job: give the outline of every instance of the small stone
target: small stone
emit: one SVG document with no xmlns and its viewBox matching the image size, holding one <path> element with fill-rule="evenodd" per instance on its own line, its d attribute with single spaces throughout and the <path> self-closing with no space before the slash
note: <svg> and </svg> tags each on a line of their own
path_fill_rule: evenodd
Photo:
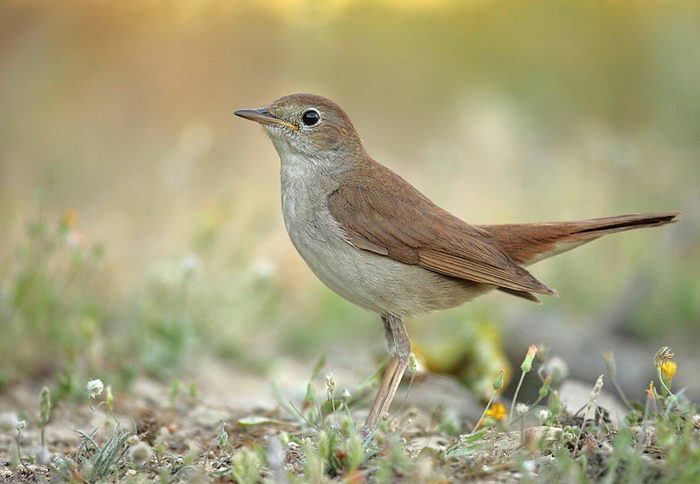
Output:
<svg viewBox="0 0 700 484">
<path fill-rule="evenodd" d="M 218 427 L 221 421 L 227 421 L 230 415 L 224 411 L 207 408 L 203 406 L 200 406 L 193 410 L 190 415 L 195 424 L 210 429 Z"/>
</svg>

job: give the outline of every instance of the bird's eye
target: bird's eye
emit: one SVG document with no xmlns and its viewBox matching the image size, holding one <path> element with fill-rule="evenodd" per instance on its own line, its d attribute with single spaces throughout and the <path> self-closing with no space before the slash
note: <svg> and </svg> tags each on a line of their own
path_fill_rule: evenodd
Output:
<svg viewBox="0 0 700 484">
<path fill-rule="evenodd" d="M 320 119 L 320 113 L 314 109 L 309 109 L 303 113 L 302 118 L 302 122 L 307 126 L 313 126 L 319 123 Z"/>
</svg>

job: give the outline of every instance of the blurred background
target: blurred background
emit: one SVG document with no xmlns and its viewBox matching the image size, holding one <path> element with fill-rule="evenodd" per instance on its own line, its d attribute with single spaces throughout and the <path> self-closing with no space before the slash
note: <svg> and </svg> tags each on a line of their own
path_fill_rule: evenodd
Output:
<svg viewBox="0 0 700 484">
<path fill-rule="evenodd" d="M 123 388 L 144 375 L 166 381 L 189 378 L 205 387 L 232 387 L 245 394 L 241 382 L 307 377 L 319 355 L 330 354 L 329 367 L 343 376 L 339 385 L 354 386 L 370 376 L 385 354 L 379 318 L 347 303 L 317 281 L 290 244 L 281 220 L 278 157 L 261 129 L 230 114 L 234 109 L 259 107 L 292 92 L 312 92 L 331 98 L 347 109 L 373 157 L 401 174 L 441 206 L 473 224 L 579 219 L 648 211 L 682 210 L 681 224 L 613 236 L 532 267 L 534 274 L 562 295 L 539 306 L 502 294 L 491 294 L 465 306 L 407 321 L 425 367 L 451 373 L 482 396 L 499 368 L 520 362 L 529 344 L 544 345 L 567 362 L 572 377 L 591 381 L 606 368 L 600 353 L 614 351 L 621 385 L 636 399 L 653 375 L 652 354 L 663 344 L 674 348 L 679 364 L 677 380 L 698 396 L 700 311 L 700 5 L 696 2 L 562 1 L 280 1 L 231 2 L 210 0 L 75 2 L 3 1 L 0 9 L 0 392 L 11 394 L 18 382 L 51 380 L 67 395 L 97 375 Z"/>
</svg>

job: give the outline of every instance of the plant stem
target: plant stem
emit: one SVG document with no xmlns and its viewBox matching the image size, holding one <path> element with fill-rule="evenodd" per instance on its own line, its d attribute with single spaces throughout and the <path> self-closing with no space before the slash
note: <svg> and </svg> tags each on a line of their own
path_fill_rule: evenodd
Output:
<svg viewBox="0 0 700 484">
<path fill-rule="evenodd" d="M 482 421 L 485 417 L 488 410 L 493 402 L 494 399 L 496 394 L 496 390 L 492 391 L 492 392 L 487 404 L 481 416 L 478 420 L 471 432 L 468 435 L 470 436 L 474 434 Z"/>
<path fill-rule="evenodd" d="M 18 430 L 17 433 L 16 441 L 17 447 L 17 456 L 21 465 L 29 472 L 29 468 L 23 460 L 21 452 L 21 430 Z"/>
<path fill-rule="evenodd" d="M 673 394 L 670 389 L 666 384 L 663 377 L 661 370 L 661 368 L 657 368 L 657 370 L 658 378 L 665 392 L 670 395 L 674 395 Z"/>
<path fill-rule="evenodd" d="M 626 407 L 631 411 L 633 408 L 630 403 L 626 396 L 626 395 L 618 383 L 616 379 L 617 378 L 611 378 L 613 384 L 621 398 Z"/>
<path fill-rule="evenodd" d="M 523 383 L 526 372 L 521 372 L 521 375 L 512 400 L 509 415 L 509 424 L 512 423 L 514 409 L 517 399 L 520 390 Z"/>
</svg>

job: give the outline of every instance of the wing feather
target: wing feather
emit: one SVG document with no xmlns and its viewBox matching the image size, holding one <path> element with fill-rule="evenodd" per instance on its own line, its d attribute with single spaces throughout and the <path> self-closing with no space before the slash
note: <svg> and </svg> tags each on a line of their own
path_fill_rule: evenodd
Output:
<svg viewBox="0 0 700 484">
<path fill-rule="evenodd" d="M 362 176 L 363 183 L 348 183 L 341 186 L 329 195 L 328 204 L 331 213 L 345 231 L 348 242 L 363 250 L 368 250 L 404 263 L 416 265 L 443 275 L 505 288 L 512 291 L 531 292 L 552 295 L 556 293 L 514 262 L 511 258 L 487 231 L 470 225 L 438 207 L 399 176 L 375 162 L 364 167 L 371 173 L 371 177 Z"/>
</svg>

